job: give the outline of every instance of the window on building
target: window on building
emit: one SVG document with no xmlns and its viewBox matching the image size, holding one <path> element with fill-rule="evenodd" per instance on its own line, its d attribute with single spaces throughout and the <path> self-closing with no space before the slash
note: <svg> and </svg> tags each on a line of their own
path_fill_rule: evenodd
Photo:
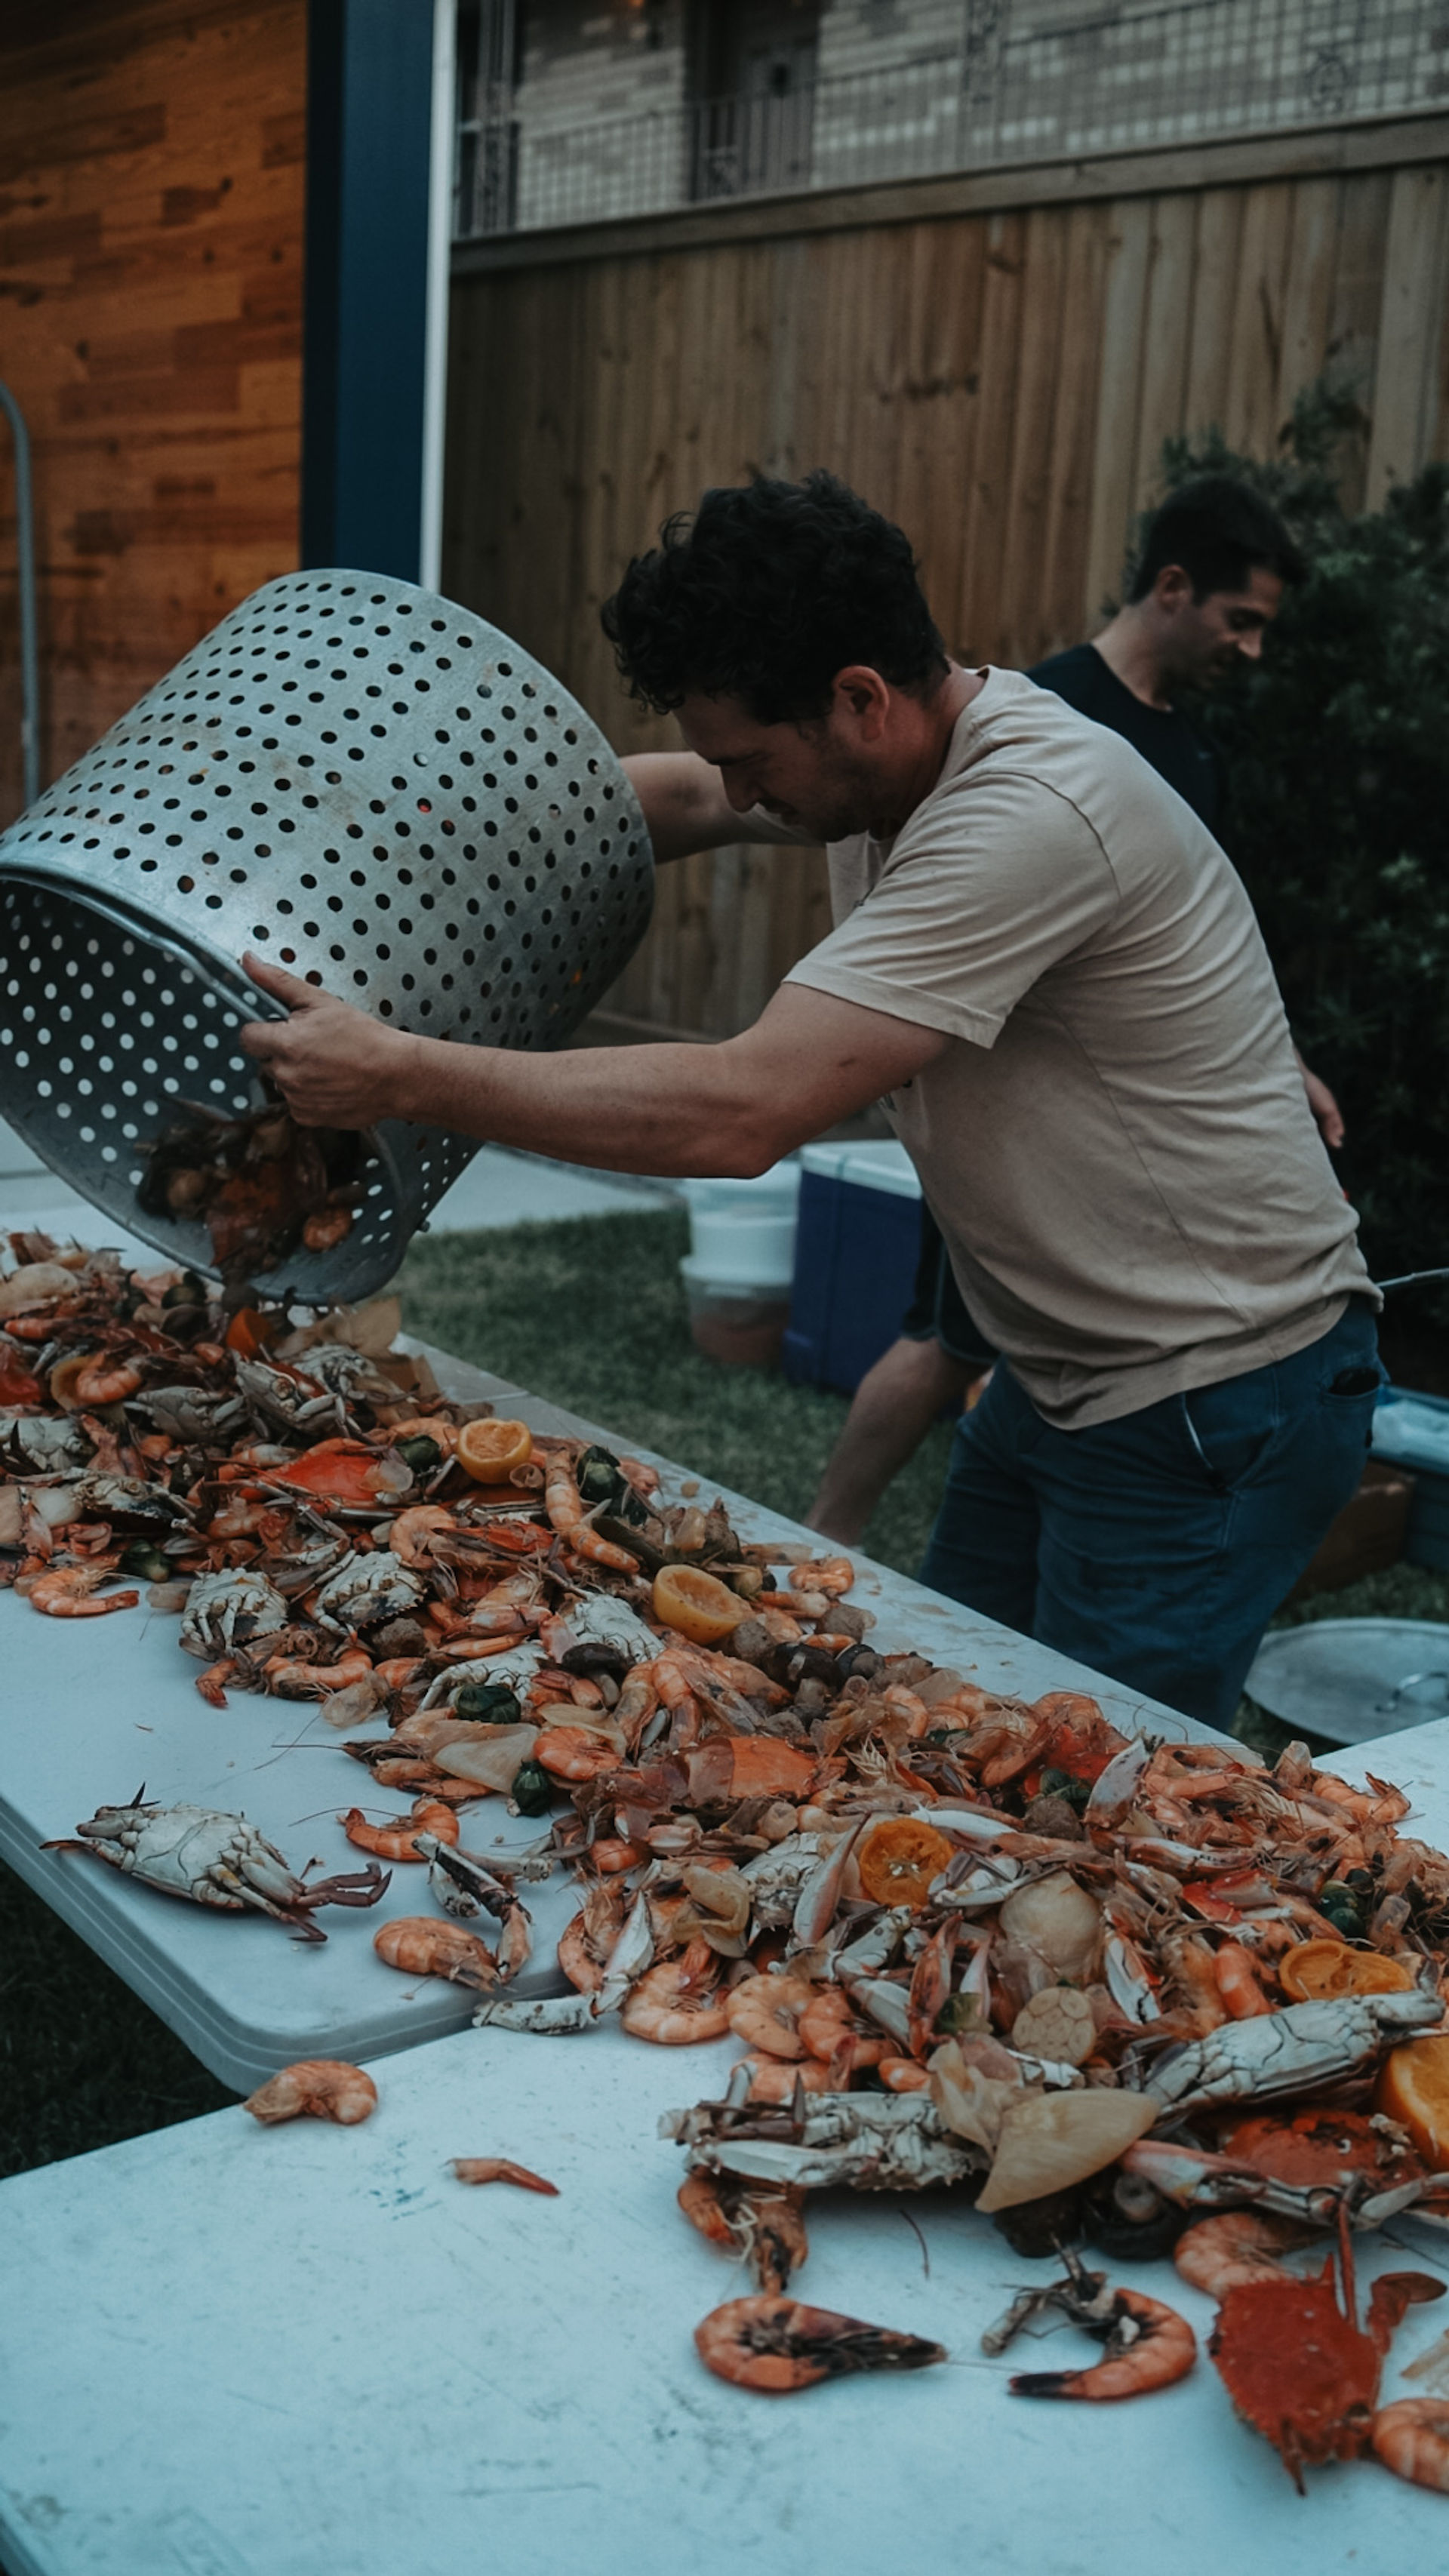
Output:
<svg viewBox="0 0 1449 2576">
<path fill-rule="evenodd" d="M 691 36 L 692 195 L 703 199 L 809 184 L 821 0 L 696 0 Z"/>
</svg>

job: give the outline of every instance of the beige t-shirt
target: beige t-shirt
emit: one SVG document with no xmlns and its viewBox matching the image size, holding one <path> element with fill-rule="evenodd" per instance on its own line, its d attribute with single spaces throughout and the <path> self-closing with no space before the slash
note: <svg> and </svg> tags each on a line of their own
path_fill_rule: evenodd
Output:
<svg viewBox="0 0 1449 2576">
<path fill-rule="evenodd" d="M 1245 889 L 1206 827 L 1129 744 L 1018 674 L 994 668 L 957 722 L 938 783 L 891 842 L 857 837 L 828 851 L 836 927 L 788 979 L 947 1034 L 953 1043 L 884 1105 L 917 1166 L 968 1306 L 1050 1424 L 1073 1430 L 1125 1416 L 1175 1392 L 1229 1378 L 1304 1349 L 1332 1328 L 1352 1291 L 1373 1297 L 1355 1227 L 1306 1102 L 1277 985 Z"/>
</svg>

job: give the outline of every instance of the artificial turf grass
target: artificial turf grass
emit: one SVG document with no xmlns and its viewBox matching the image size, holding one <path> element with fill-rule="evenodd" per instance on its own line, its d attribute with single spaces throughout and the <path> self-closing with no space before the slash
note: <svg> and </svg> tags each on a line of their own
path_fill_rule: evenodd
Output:
<svg viewBox="0 0 1449 2576">
<path fill-rule="evenodd" d="M 701 1355 L 692 1341 L 678 1264 L 689 1243 L 684 1213 L 670 1209 L 519 1226 L 415 1241 L 398 1281 L 406 1330 L 667 1457 L 792 1519 L 803 1518 L 849 1408 L 848 1397 L 790 1384 L 778 1373 L 728 1366 Z M 861 1543 L 863 1553 L 912 1576 L 921 1562 L 945 1479 L 952 1425 L 940 1421 L 881 1501 Z"/>
</svg>

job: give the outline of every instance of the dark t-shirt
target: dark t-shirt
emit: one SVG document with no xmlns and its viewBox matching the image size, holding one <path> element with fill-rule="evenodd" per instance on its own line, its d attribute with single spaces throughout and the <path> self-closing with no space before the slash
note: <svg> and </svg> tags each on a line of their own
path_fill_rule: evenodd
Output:
<svg viewBox="0 0 1449 2576">
<path fill-rule="evenodd" d="M 1025 676 L 1058 694 L 1081 714 L 1125 737 L 1195 812 L 1210 831 L 1216 832 L 1222 800 L 1220 775 L 1215 755 L 1207 742 L 1178 710 L 1159 710 L 1143 702 L 1117 677 L 1093 644 L 1085 643 L 1032 666 Z"/>
</svg>

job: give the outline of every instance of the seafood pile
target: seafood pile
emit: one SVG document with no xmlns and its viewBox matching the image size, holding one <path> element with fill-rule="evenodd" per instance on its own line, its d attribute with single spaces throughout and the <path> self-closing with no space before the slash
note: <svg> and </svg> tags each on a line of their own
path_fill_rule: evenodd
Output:
<svg viewBox="0 0 1449 2576">
<path fill-rule="evenodd" d="M 299 1128 L 283 1105 L 275 1102 L 248 1116 L 233 1119 L 200 1103 L 180 1103 L 186 1114 L 146 1148 L 146 1167 L 137 1191 L 138 1204 L 147 1214 L 206 1223 L 214 1260 L 225 1282 L 239 1284 L 270 1270 L 299 1243 L 312 1252 L 329 1251 L 351 1231 L 362 1163 L 362 1141 L 355 1133 Z"/>
<path fill-rule="evenodd" d="M 848 2370 L 927 2367 L 940 2348 L 794 2299 L 812 2189 L 956 2190 L 1028 2257 L 1061 2254 L 1063 2277 L 1024 2293 L 983 2340 L 991 2353 L 1048 2320 L 1077 2325 L 1106 2349 L 1092 2368 L 1017 2374 L 1013 2394 L 1115 2400 L 1171 2384 L 1195 2365 L 1196 2337 L 1176 2310 L 1089 2267 L 1165 2256 L 1221 2305 L 1209 2351 L 1233 2403 L 1291 2469 L 1372 2454 L 1413 2481 L 1449 2492 L 1449 2384 L 1380 2408 L 1381 2361 L 1406 2308 L 1442 2290 L 1428 2273 L 1382 2274 L 1359 2323 L 1353 2241 L 1398 2219 L 1449 2230 L 1449 1858 L 1402 1831 L 1409 1801 L 1382 1781 L 1356 1790 L 1292 1744 L 1271 1767 L 1221 1744 L 1122 1736 L 1083 1692 L 1008 1698 L 919 1654 L 875 1648 L 848 1559 L 743 1539 L 720 1503 L 666 1502 L 653 1468 L 441 1397 L 424 1363 L 391 1353 L 395 1307 L 333 1313 L 301 1329 L 257 1306 L 227 1314 L 191 1274 L 132 1278 L 116 1262 L 20 1237 L 0 1292 L 0 1577 L 49 1615 L 98 1616 L 138 1601 L 176 1611 L 204 1701 L 220 1711 L 233 1688 L 314 1700 L 372 1789 L 407 1801 L 381 1818 L 354 1802 L 338 1821 L 372 1861 L 415 1870 L 424 1902 L 374 1935 L 383 1966 L 473 1989 L 480 2025 L 568 2037 L 616 2020 L 635 2039 L 668 2047 L 733 2038 L 744 2053 L 716 2095 L 668 2118 L 686 2161 L 683 2215 L 755 2278 L 699 2328 L 701 2358 L 733 2384 L 778 2394 Z M 79 1825 L 83 1845 L 173 1894 L 257 1906 L 314 1937 L 313 1904 L 371 1902 L 367 1873 L 307 1886 L 243 1819 L 135 1803 Z M 521 1888 L 562 1870 L 578 1885 L 552 1995 L 515 1991 L 533 1936 Z M 469 1809 L 492 1795 L 540 1824 L 533 1846 L 486 1860 L 465 1848 Z"/>
</svg>

